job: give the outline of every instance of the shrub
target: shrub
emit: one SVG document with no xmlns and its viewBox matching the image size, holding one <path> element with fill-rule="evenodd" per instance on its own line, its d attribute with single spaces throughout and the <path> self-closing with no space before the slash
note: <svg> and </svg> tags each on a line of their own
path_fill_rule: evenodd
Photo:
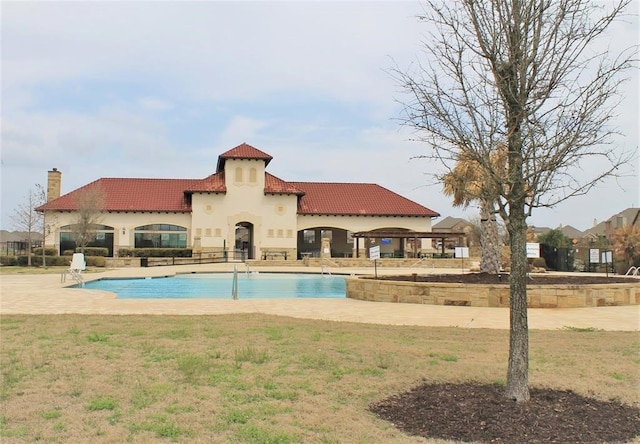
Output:
<svg viewBox="0 0 640 444">
<path fill-rule="evenodd" d="M 45 255 L 48 256 L 57 256 L 58 252 L 56 248 L 45 248 Z M 39 247 L 33 249 L 33 254 L 37 256 L 42 256 L 42 249 L 43 248 Z"/>
<path fill-rule="evenodd" d="M 192 257 L 192 249 L 188 248 L 120 248 L 118 252 L 118 257 Z"/>
<path fill-rule="evenodd" d="M 71 260 L 69 257 L 61 256 L 46 256 L 46 266 L 68 266 Z M 16 265 L 21 266 L 27 266 L 28 260 L 26 255 L 21 255 L 16 258 Z M 31 259 L 32 266 L 42 266 L 42 256 L 32 256 Z"/>
<path fill-rule="evenodd" d="M 100 256 L 104 257 L 108 256 L 108 249 L 104 247 L 85 247 L 84 252 L 85 256 Z M 78 247 L 75 252 L 77 253 L 81 253 L 82 251 L 80 247 Z"/>
<path fill-rule="evenodd" d="M 14 266 L 18 265 L 18 261 L 16 256 L 0 256 L 0 263 L 4 266 Z"/>
<path fill-rule="evenodd" d="M 105 257 L 101 256 L 87 256 L 85 259 L 87 266 L 101 267 L 105 267 L 106 265 L 106 261 Z"/>
<path fill-rule="evenodd" d="M 532 263 L 533 267 L 538 268 L 544 268 L 545 270 L 548 269 L 547 266 L 545 258 L 541 257 L 537 258 L 534 258 L 532 259 Z"/>
</svg>

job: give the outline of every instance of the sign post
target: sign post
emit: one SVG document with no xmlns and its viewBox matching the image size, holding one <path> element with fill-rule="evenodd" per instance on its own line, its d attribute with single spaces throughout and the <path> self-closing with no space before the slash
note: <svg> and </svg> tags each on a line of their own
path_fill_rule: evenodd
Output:
<svg viewBox="0 0 640 444">
<path fill-rule="evenodd" d="M 540 244 L 538 243 L 528 243 L 530 242 L 526 243 L 526 254 L 527 258 L 539 258 L 540 256 Z M 531 278 L 530 274 L 528 271 L 527 275 Z"/>
<path fill-rule="evenodd" d="M 589 250 L 589 271 L 595 271 L 595 267 L 592 267 L 592 264 L 597 264 L 601 261 L 599 259 L 600 254 L 600 250 L 598 249 L 593 249 L 593 248 Z"/>
<path fill-rule="evenodd" d="M 369 249 L 369 258 L 374 261 L 375 278 L 377 279 L 377 261 L 380 257 L 380 246 L 374 246 Z"/>
<path fill-rule="evenodd" d="M 601 263 L 605 264 L 606 276 L 608 277 L 609 264 L 613 263 L 612 256 L 612 252 L 610 251 L 603 251 L 601 254 Z"/>
<path fill-rule="evenodd" d="M 469 248 L 467 247 L 455 247 L 454 251 L 454 255 L 456 258 L 460 258 L 462 259 L 461 266 L 461 270 L 465 269 L 464 268 L 464 258 L 468 258 L 469 256 Z"/>
</svg>

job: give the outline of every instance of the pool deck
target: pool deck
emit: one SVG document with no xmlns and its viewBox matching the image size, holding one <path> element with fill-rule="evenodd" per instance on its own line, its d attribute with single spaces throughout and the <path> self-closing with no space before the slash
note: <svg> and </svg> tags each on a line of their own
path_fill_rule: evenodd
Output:
<svg viewBox="0 0 640 444">
<path fill-rule="evenodd" d="M 371 302 L 348 299 L 231 299 L 231 290 L 229 300 L 211 299 L 164 299 L 150 300 L 116 299 L 114 294 L 97 290 L 80 290 L 66 287 L 75 283 L 69 275 L 63 284 L 60 274 L 48 274 L 19 275 L 7 274 L 0 275 L 0 315 L 31 314 L 152 315 L 206 315 L 254 313 L 309 319 L 378 324 L 503 329 L 509 329 L 509 310 L 505 308 L 465 307 Z M 640 305 L 607 307 L 564 309 L 528 309 L 529 329 L 551 330 L 565 328 L 591 328 L 614 331 L 640 331 Z M 208 264 L 189 266 L 111 269 L 103 272 L 82 274 L 85 279 L 169 276 L 177 273 L 233 271 L 233 264 Z M 459 273 L 461 270 L 378 268 L 378 274 L 443 273 Z M 270 272 L 321 272 L 321 268 L 305 267 L 257 267 L 251 271 Z M 331 268 L 333 274 L 373 274 L 373 268 Z M 245 272 L 244 264 L 237 264 L 238 272 Z"/>
</svg>

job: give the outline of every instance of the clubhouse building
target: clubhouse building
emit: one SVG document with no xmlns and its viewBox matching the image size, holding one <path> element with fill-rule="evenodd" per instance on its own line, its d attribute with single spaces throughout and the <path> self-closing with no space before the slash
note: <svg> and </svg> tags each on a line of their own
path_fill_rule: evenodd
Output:
<svg viewBox="0 0 640 444">
<path fill-rule="evenodd" d="M 72 228 L 78 217 L 79 202 L 87 195 L 99 196 L 101 216 L 96 237 L 89 245 L 107 247 L 110 256 L 117 256 L 120 248 L 191 248 L 194 255 L 205 258 L 225 252 L 239 253 L 246 259 L 279 259 L 294 260 L 306 257 L 365 257 L 370 246 L 379 245 L 382 257 L 412 257 L 431 249 L 432 218 L 439 217 L 438 213 L 376 184 L 356 183 L 288 182 L 265 171 L 273 156 L 247 144 L 242 144 L 218 156 L 216 172 L 202 179 L 103 178 L 61 196 L 61 172 L 54 168 L 48 174 L 47 203 L 39 208 L 45 215 L 47 246 L 57 248 L 60 253 L 75 248 Z"/>
</svg>

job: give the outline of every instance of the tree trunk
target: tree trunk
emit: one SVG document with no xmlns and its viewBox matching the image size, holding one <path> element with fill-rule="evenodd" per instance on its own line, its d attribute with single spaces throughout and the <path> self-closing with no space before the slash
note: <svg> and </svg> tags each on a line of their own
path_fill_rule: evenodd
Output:
<svg viewBox="0 0 640 444">
<path fill-rule="evenodd" d="M 30 228 L 27 238 L 27 266 L 30 267 L 32 266 L 32 259 L 31 255 L 32 251 L 32 245 L 31 230 Z"/>
<path fill-rule="evenodd" d="M 519 402 L 526 401 L 530 399 L 528 376 L 528 334 L 527 293 L 526 289 L 527 279 L 526 240 L 526 219 L 524 215 L 524 207 L 520 208 L 511 208 L 511 212 L 507 226 L 510 237 L 511 263 L 510 280 L 510 341 L 506 396 Z"/>
<path fill-rule="evenodd" d="M 489 202 L 483 199 L 480 206 L 481 228 L 481 235 L 480 239 L 481 249 L 481 254 L 480 271 L 484 273 L 494 274 L 498 274 L 500 270 L 500 257 L 497 222 L 493 213 L 493 205 Z"/>
</svg>

